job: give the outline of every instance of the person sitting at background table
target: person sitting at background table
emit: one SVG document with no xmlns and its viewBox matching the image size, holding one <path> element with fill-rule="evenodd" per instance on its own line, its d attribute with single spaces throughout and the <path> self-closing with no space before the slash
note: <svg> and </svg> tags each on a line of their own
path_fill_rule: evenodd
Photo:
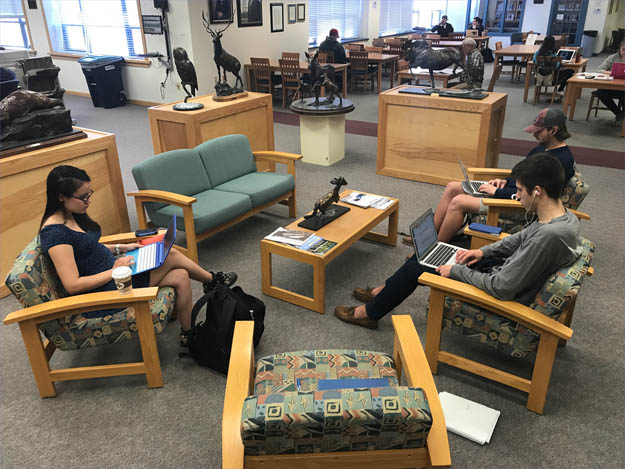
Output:
<svg viewBox="0 0 625 469">
<path fill-rule="evenodd" d="M 454 33 L 454 27 L 449 23 L 447 21 L 448 18 L 447 15 L 443 15 L 438 25 L 436 25 L 430 30 L 433 32 L 438 34 L 442 37 L 448 37 L 449 33 Z"/>
<path fill-rule="evenodd" d="M 624 117 L 623 106 L 624 94 L 622 90 L 612 90 L 598 89 L 597 92 L 599 99 L 607 108 L 615 114 L 615 125 L 622 125 Z M 614 63 L 621 63 L 625 62 L 625 39 L 620 43 L 618 52 L 615 53 L 607 57 L 597 69 L 601 73 L 610 74 Z M 618 104 L 614 101 L 617 100 Z"/>
<path fill-rule="evenodd" d="M 575 173 L 576 166 L 574 157 L 565 141 L 570 135 L 567 130 L 565 114 L 559 109 L 546 109 L 542 110 L 535 119 L 534 124 L 527 127 L 523 131 L 532 134 L 539 144 L 528 153 L 527 158 L 539 153 L 547 152 L 558 158 L 565 171 L 565 185 Z M 448 183 L 436 209 L 434 216 L 434 222 L 438 235 L 438 240 L 442 242 L 449 242 L 463 226 L 466 214 L 488 214 L 488 207 L 483 204 L 481 197 L 477 197 L 465 193 L 460 182 L 454 181 Z M 504 179 L 493 179 L 482 185 L 479 191 L 490 197 L 501 199 L 513 199 L 517 190 L 514 177 Z M 411 237 L 402 237 L 402 243 L 413 246 Z"/>
<path fill-rule="evenodd" d="M 115 290 L 116 286 L 112 278 L 112 269 L 131 265 L 134 260 L 131 256 L 116 256 L 141 247 L 138 243 L 107 245 L 99 243 L 101 232 L 99 224 L 90 218 L 87 213 L 94 191 L 89 177 L 84 170 L 68 165 L 54 167 L 47 177 L 47 200 L 39 231 L 39 240 L 43 252 L 48 254 L 65 289 L 70 295 Z M 203 282 L 206 292 L 219 282 L 229 286 L 235 283 L 237 276 L 234 272 L 226 274 L 222 272 L 215 273 L 207 271 L 175 249 L 171 249 L 163 265 L 159 268 L 137 274 L 132 277 L 133 288 L 153 286 L 176 288 L 174 311 L 181 325 L 180 346 L 186 346 L 191 325 L 192 297 L 190 278 Z M 87 317 L 98 317 L 110 314 L 110 310 L 83 313 Z"/>
<path fill-rule="evenodd" d="M 347 63 L 345 51 L 343 46 L 338 41 L 339 37 L 339 33 L 337 29 L 333 28 L 329 32 L 329 34 L 324 41 L 320 44 L 319 49 L 320 52 L 329 52 L 333 53 L 333 63 L 342 64 Z"/>
<path fill-rule="evenodd" d="M 559 62 L 555 62 L 555 69 L 548 61 L 542 66 L 537 68 L 535 72 L 536 81 L 535 86 L 551 86 L 553 83 L 553 79 L 554 73 L 561 67 Z M 539 49 L 534 53 L 533 60 L 534 64 L 537 64 L 537 57 L 541 56 L 546 57 L 556 57 L 558 52 L 555 46 L 555 38 L 549 34 L 544 39 Z M 566 83 L 569 78 L 574 75 L 574 71 L 569 69 L 559 71 L 558 86 L 558 91 L 562 92 L 566 86 Z"/>
<path fill-rule="evenodd" d="M 488 246 L 473 250 L 461 250 L 456 254 L 456 264 L 439 266 L 436 270 L 420 264 L 414 253 L 383 285 L 373 288 L 355 288 L 352 297 L 366 304 L 352 307 L 337 306 L 333 314 L 342 321 L 376 330 L 379 320 L 404 301 L 418 287 L 420 275 L 425 272 L 434 273 L 472 285 L 500 300 L 512 300 L 528 306 L 550 276 L 559 269 L 574 262 L 578 258 L 579 232 L 579 222 L 576 216 L 564 208 L 560 197 L 565 178 L 564 171 L 558 159 L 548 153 L 539 153 L 533 157 L 522 160 L 512 169 L 512 175 L 517 181 L 517 195 L 526 213 L 532 212 L 537 215 L 537 221 L 531 220 L 523 230 Z"/>
<path fill-rule="evenodd" d="M 449 87 L 458 89 L 481 88 L 484 74 L 484 60 L 482 55 L 477 49 L 477 44 L 475 40 L 471 38 L 465 38 L 462 42 L 462 48 L 465 59 L 465 64 L 466 70 L 463 70 L 458 76 L 459 82 L 454 84 L 450 84 Z"/>
<path fill-rule="evenodd" d="M 477 17 L 474 17 L 470 26 L 468 29 L 473 29 L 478 31 L 479 36 L 482 36 L 485 28 L 484 28 L 482 19 L 480 17 L 476 16 Z"/>
</svg>

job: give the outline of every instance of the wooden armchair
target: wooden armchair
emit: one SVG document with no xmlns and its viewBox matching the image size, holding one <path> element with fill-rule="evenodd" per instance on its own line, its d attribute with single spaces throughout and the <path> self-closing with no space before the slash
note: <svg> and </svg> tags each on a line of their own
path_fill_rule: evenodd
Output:
<svg viewBox="0 0 625 469">
<path fill-rule="evenodd" d="M 446 426 L 437 391 L 418 336 L 410 317 L 406 315 L 395 315 L 392 319 L 395 332 L 394 349 L 392 357 L 399 384 L 403 372 L 409 387 L 420 387 L 427 398 L 431 414 L 431 427 L 427 436 L 426 446 L 421 448 L 297 453 L 252 456 L 245 454 L 242 438 L 242 415 L 246 399 L 254 392 L 255 366 L 253 343 L 253 321 L 236 322 L 225 395 L 222 423 L 222 468 L 227 469 L 236 469 L 269 467 L 273 469 L 283 469 L 297 467 L 332 469 L 342 469 L 346 467 L 371 468 L 386 468 L 449 467 L 451 462 Z"/>
<path fill-rule="evenodd" d="M 584 239 L 582 255 L 572 265 L 561 269 L 549 278 L 532 304 L 527 306 L 511 301 L 501 301 L 468 284 L 428 273 L 419 276 L 419 284 L 431 286 L 426 337 L 426 354 L 432 373 L 437 374 L 439 361 L 522 391 L 528 394 L 527 408 L 539 414 L 543 413 L 551 374 L 558 344 L 564 345 L 572 336 L 571 325 L 576 299 L 585 276 L 592 274 L 591 261 L 595 245 Z M 444 327 L 515 358 L 520 358 L 536 354 L 532 376 L 529 380 L 446 351 L 441 351 L 441 334 Z"/>
<path fill-rule="evenodd" d="M 16 323 L 20 328 L 40 397 L 56 397 L 55 382 L 60 381 L 124 375 L 145 374 L 149 388 L 162 387 L 163 382 L 155 336 L 162 331 L 171 315 L 175 299 L 175 289 L 155 287 L 136 289 L 127 294 L 111 291 L 68 296 L 63 287 L 49 258 L 42 252 L 37 237 L 31 241 L 17 258 L 6 280 L 6 285 L 25 308 L 7 315 L 2 322 L 6 325 Z M 49 361 L 56 349 L 75 350 L 129 340 L 139 338 L 143 360 L 139 362 L 51 370 Z M 102 237 L 99 241 L 107 244 L 137 241 L 132 233 Z M 111 309 L 110 314 L 94 318 L 86 317 L 83 313 Z M 46 337 L 42 341 L 41 332 Z"/>
</svg>

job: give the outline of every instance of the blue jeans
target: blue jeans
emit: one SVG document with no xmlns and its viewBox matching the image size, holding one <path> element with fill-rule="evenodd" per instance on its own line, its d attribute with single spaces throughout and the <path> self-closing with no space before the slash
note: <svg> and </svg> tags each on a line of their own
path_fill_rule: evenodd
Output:
<svg viewBox="0 0 625 469">
<path fill-rule="evenodd" d="M 423 272 L 435 273 L 435 270 L 429 267 L 422 266 L 417 260 L 414 254 L 390 277 L 386 280 L 384 288 L 368 303 L 365 305 L 368 316 L 372 319 L 380 319 L 391 311 L 405 300 L 408 296 L 412 294 L 418 285 L 418 278 Z"/>
</svg>

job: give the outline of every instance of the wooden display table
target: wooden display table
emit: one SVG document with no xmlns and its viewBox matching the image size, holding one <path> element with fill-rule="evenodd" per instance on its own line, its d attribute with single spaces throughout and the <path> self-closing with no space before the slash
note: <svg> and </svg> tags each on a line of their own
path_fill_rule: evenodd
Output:
<svg viewBox="0 0 625 469">
<path fill-rule="evenodd" d="M 248 92 L 248 96 L 230 101 L 222 102 L 213 101 L 212 94 L 190 99 L 189 102 L 196 102 L 204 104 L 204 108 L 194 111 L 173 111 L 173 103 L 148 108 L 153 145 L 155 154 L 175 149 L 186 148 L 192 148 L 208 140 L 218 137 L 231 134 L 242 134 L 248 137 L 252 151 L 274 150 L 273 113 L 271 94 Z M 266 168 L 258 164 L 258 170 L 269 169 L 269 164 L 265 164 Z"/>
<path fill-rule="evenodd" d="M 46 203 L 46 179 L 49 172 L 58 165 L 67 164 L 84 169 L 89 175 L 94 192 L 88 214 L 101 225 L 103 235 L 126 232 L 130 230 L 126 201 L 114 134 L 85 129 L 78 129 L 87 132 L 87 138 L 0 159 L 0 212 L 2 216 L 2 223 L 0 227 L 0 274 L 2 283 L 0 287 L 0 298 L 10 294 L 3 282 L 16 257 L 31 239 L 37 234 Z"/>
<path fill-rule="evenodd" d="M 295 247 L 268 240 L 261 240 L 261 256 L 262 290 L 263 294 L 321 313 L 325 312 L 325 266 L 361 238 L 395 246 L 397 238 L 399 200 L 393 199 L 393 203 L 383 211 L 371 207 L 366 209 L 341 202 L 336 204 L 349 207 L 350 211 L 339 217 L 314 233 L 327 240 L 337 242 L 335 246 L 322 255 L 313 254 Z M 276 286 L 272 284 L 272 255 L 277 255 L 308 264 L 313 265 L 313 298 L 307 297 Z M 388 231 L 386 235 L 369 231 L 388 217 Z M 310 231 L 297 225 L 305 218 L 300 218 L 286 227 L 288 229 Z M 340 198 L 347 196 L 353 190 L 346 190 L 341 193 Z"/>
<path fill-rule="evenodd" d="M 502 93 L 490 93 L 484 100 L 463 99 L 398 93 L 400 89 L 409 87 L 405 85 L 382 93 L 379 98 L 378 142 L 376 172 L 378 174 L 443 185 L 451 181 L 458 181 L 463 179 L 458 157 L 469 167 L 497 167 L 507 96 Z"/>
</svg>

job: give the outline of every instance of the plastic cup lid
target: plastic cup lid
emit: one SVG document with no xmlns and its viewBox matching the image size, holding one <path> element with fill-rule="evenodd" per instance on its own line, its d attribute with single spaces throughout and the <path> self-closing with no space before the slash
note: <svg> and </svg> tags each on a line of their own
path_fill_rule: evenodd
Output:
<svg viewBox="0 0 625 469">
<path fill-rule="evenodd" d="M 112 272 L 112 277 L 115 279 L 121 279 L 126 278 L 131 275 L 132 270 L 127 266 L 123 266 L 115 268 L 114 268 Z"/>
</svg>

